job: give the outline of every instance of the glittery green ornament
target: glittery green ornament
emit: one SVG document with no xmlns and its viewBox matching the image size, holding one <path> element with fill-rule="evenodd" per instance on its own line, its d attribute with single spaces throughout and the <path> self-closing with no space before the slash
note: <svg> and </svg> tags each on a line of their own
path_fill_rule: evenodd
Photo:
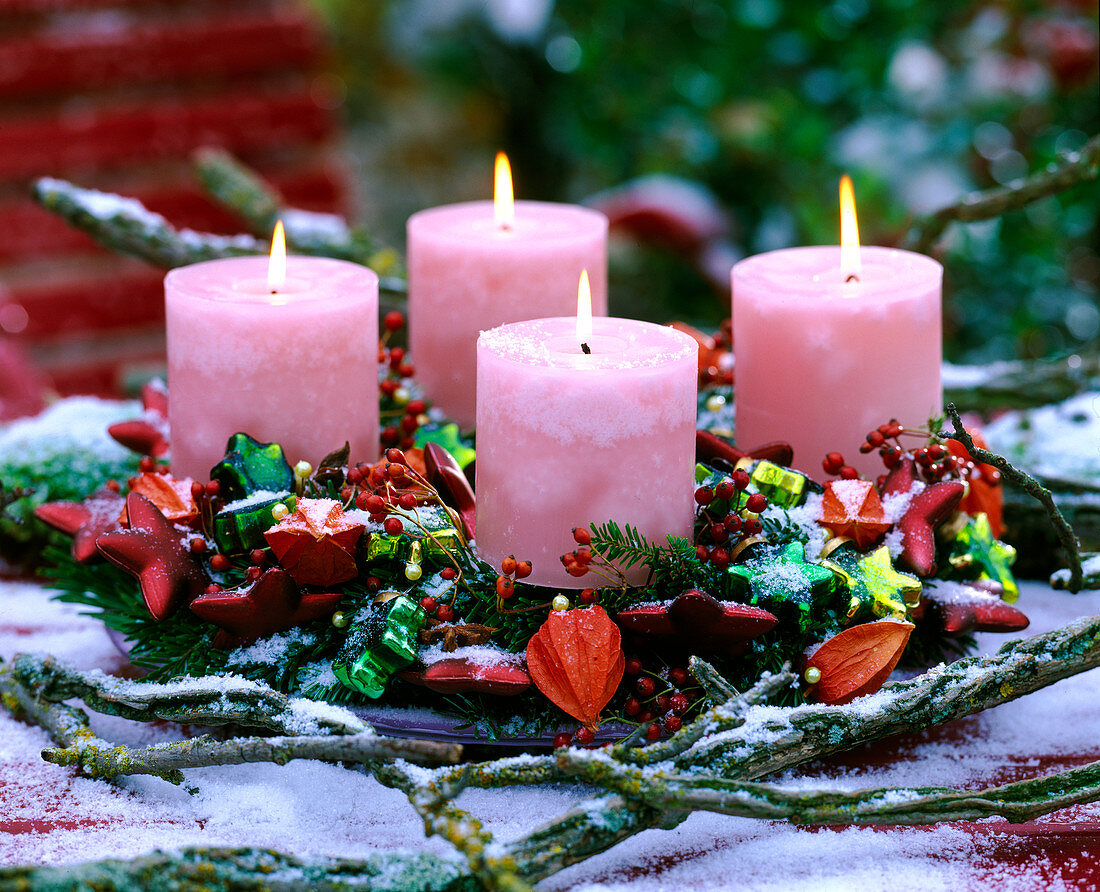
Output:
<svg viewBox="0 0 1100 892">
<path fill-rule="evenodd" d="M 740 582 L 748 588 L 750 605 L 791 605 L 796 609 L 799 627 L 805 631 L 811 623 L 815 607 L 819 607 L 838 589 L 839 575 L 828 567 L 806 561 L 803 543 L 796 541 L 790 543 L 781 550 L 775 550 L 741 564 L 730 566 L 728 572 L 735 582 Z"/>
<path fill-rule="evenodd" d="M 259 547 L 266 547 L 267 543 L 263 533 L 278 522 L 272 511 L 278 505 L 285 505 L 290 514 L 295 512 L 297 498 L 292 494 L 282 495 L 222 510 L 214 517 L 213 534 L 219 550 L 227 554 L 241 553 Z"/>
<path fill-rule="evenodd" d="M 407 579 L 412 566 L 418 566 L 422 569 L 425 564 L 438 566 L 451 563 L 448 552 L 453 553 L 464 548 L 464 539 L 459 530 L 454 526 L 446 512 L 438 508 L 417 508 L 417 520 L 428 532 L 410 522 L 406 523 L 404 532 L 396 535 L 391 535 L 375 531 L 370 534 L 366 550 L 366 559 L 368 566 L 378 561 L 388 561 L 404 563 Z"/>
<path fill-rule="evenodd" d="M 282 447 L 276 443 L 261 443 L 244 433 L 235 433 L 228 441 L 224 458 L 211 471 L 211 478 L 219 483 L 222 496 L 227 499 L 240 499 L 259 491 L 278 493 L 293 490 L 295 482 L 294 474 L 284 455 Z"/>
<path fill-rule="evenodd" d="M 841 575 L 847 585 L 851 599 L 849 610 L 849 619 L 868 607 L 873 615 L 880 618 L 892 616 L 905 619 L 908 606 L 914 606 L 919 602 L 922 586 L 918 578 L 895 570 L 892 565 L 889 549 L 884 545 L 868 554 L 859 551 L 853 543 L 846 543 L 833 551 L 824 565 Z"/>
<path fill-rule="evenodd" d="M 476 458 L 476 453 L 461 436 L 460 428 L 457 424 L 452 423 L 437 427 L 422 427 L 417 430 L 414 440 L 415 446 L 422 448 L 428 443 L 435 443 L 442 447 L 454 457 L 460 467 L 465 468 Z"/>
<path fill-rule="evenodd" d="M 993 535 L 987 514 L 979 513 L 970 519 L 957 534 L 951 546 L 949 562 L 960 577 L 968 579 L 991 580 L 1003 586 L 1002 600 L 1011 604 L 1018 599 L 1019 593 L 1018 585 L 1010 569 L 1016 558 L 1016 549 L 996 539 Z"/>
<path fill-rule="evenodd" d="M 770 504 L 783 508 L 790 508 L 799 505 L 812 488 L 809 480 L 805 475 L 765 460 L 759 460 L 750 472 L 750 485 L 756 491 L 766 496 Z"/>
<path fill-rule="evenodd" d="M 427 614 L 417 602 L 405 595 L 399 595 L 379 608 L 371 619 L 353 628 L 339 654 L 332 664 L 333 672 L 342 684 L 373 699 L 380 697 L 393 674 L 413 661 L 418 653 L 417 635 L 426 624 Z"/>
</svg>

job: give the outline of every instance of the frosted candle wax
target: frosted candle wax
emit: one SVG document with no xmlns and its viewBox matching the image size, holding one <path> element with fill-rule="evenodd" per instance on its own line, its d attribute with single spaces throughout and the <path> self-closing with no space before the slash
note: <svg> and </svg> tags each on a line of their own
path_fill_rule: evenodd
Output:
<svg viewBox="0 0 1100 892">
<path fill-rule="evenodd" d="M 581 352 L 575 316 L 516 322 L 482 333 L 477 343 L 477 550 L 482 559 L 497 567 L 508 554 L 533 563 L 528 583 L 563 588 L 585 588 L 593 581 L 567 575 L 559 558 L 576 547 L 570 530 L 612 520 L 635 527 L 650 540 L 663 543 L 668 535 L 691 537 L 693 521 L 698 345 L 686 333 L 640 321 L 595 317 L 588 356 Z M 633 585 L 643 582 L 648 571 L 636 568 L 627 574 Z"/>
<path fill-rule="evenodd" d="M 795 466 L 819 480 L 824 479 L 821 463 L 827 452 L 836 451 L 871 480 L 885 470 L 876 451 L 864 456 L 857 452 L 867 433 L 894 417 L 907 427 L 922 427 L 942 410 L 941 264 L 930 258 L 912 252 L 876 247 L 858 248 L 862 266 L 858 281 L 845 282 L 839 245 L 785 249 L 755 256 L 736 264 L 732 271 L 736 438 L 743 450 L 777 439 L 792 444 Z"/>
<path fill-rule="evenodd" d="M 214 260 L 171 270 L 165 280 L 172 467 L 176 476 L 208 480 L 210 469 L 223 457 L 228 437 L 241 430 L 261 441 L 280 442 L 291 465 L 302 458 L 314 464 L 349 440 L 352 460 L 375 460 L 378 453 L 378 278 L 371 270 L 353 263 L 325 258 L 288 256 L 286 281 L 273 295 L 267 281 L 269 258 L 259 256 Z"/>
<path fill-rule="evenodd" d="M 414 214 L 407 223 L 408 254 L 410 354 L 417 371 L 417 379 L 434 403 L 467 430 L 474 425 L 478 333 L 509 322 L 565 315 L 575 311 L 576 283 L 583 268 L 590 272 L 594 313 L 607 314 L 607 219 L 602 213 L 572 205 L 525 201 L 515 202 L 514 223 L 504 227 L 495 220 L 493 201 L 478 201 L 433 208 Z"/>
</svg>

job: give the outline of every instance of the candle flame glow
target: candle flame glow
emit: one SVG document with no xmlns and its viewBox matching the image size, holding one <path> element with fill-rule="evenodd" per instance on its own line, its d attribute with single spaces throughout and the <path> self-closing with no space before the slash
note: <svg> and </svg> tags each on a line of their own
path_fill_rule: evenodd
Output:
<svg viewBox="0 0 1100 892">
<path fill-rule="evenodd" d="M 593 332 L 591 294 L 588 272 L 585 268 L 580 275 L 578 290 L 576 334 L 579 342 L 583 345 L 591 338 Z"/>
<path fill-rule="evenodd" d="M 494 178 L 494 219 L 497 226 L 504 229 L 511 229 L 514 224 L 514 196 L 511 170 L 507 156 L 502 152 L 498 152 L 496 156 Z"/>
<path fill-rule="evenodd" d="M 859 236 L 853 185 L 847 174 L 841 177 L 839 189 L 841 220 L 841 271 L 845 281 L 858 281 L 862 271 Z"/>
<path fill-rule="evenodd" d="M 281 219 L 276 224 L 272 238 L 267 280 L 268 288 L 274 294 L 285 285 L 286 277 L 286 249 L 284 228 Z"/>
</svg>

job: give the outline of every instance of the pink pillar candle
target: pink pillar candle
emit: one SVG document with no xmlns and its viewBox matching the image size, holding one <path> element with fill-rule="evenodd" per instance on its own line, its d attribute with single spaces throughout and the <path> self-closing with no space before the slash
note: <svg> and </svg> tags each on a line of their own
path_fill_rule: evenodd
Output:
<svg viewBox="0 0 1100 892">
<path fill-rule="evenodd" d="M 433 208 L 413 214 L 407 225 L 410 349 L 418 380 L 429 398 L 464 429 L 472 429 L 475 419 L 476 344 L 479 332 L 505 323 L 574 313 L 578 277 L 584 268 L 589 271 L 594 314 L 607 315 L 607 219 L 602 213 L 572 205 L 525 201 L 515 202 L 514 223 L 508 228 L 495 223 L 493 201 L 479 201 Z"/>
<path fill-rule="evenodd" d="M 826 479 L 821 463 L 826 454 L 835 451 L 870 479 L 885 471 L 877 451 L 863 456 L 858 451 L 868 432 L 895 417 L 905 426 L 921 427 L 942 409 L 941 265 L 928 257 L 905 251 L 876 247 L 860 248 L 862 268 L 858 281 L 845 282 L 839 246 L 788 248 L 751 257 L 735 265 L 732 271 L 736 437 L 740 448 L 748 449 L 772 440 L 785 440 L 793 446 L 795 466 L 819 480 Z"/>
<path fill-rule="evenodd" d="M 612 520 L 635 527 L 650 540 L 663 543 L 668 535 L 692 536 L 698 345 L 688 336 L 673 329 L 633 320 L 594 317 L 589 356 L 582 353 L 576 334 L 575 316 L 510 323 L 482 333 L 477 343 L 477 548 L 480 558 L 497 567 L 510 554 L 534 564 L 529 583 L 560 588 L 584 588 L 598 581 L 568 576 L 559 556 L 576 548 L 570 530 Z M 643 582 L 648 571 L 638 567 L 627 574 L 633 585 Z"/>
<path fill-rule="evenodd" d="M 245 257 L 208 261 L 169 271 L 165 280 L 168 371 L 172 461 L 174 474 L 207 481 L 211 468 L 223 457 L 228 438 L 240 430 L 263 442 L 280 442 L 291 465 L 302 459 L 315 463 L 350 440 L 352 460 L 376 460 L 378 453 L 378 278 L 370 269 L 335 259 L 288 256 L 286 282 L 273 294 L 267 283 L 268 257 Z"/>
</svg>

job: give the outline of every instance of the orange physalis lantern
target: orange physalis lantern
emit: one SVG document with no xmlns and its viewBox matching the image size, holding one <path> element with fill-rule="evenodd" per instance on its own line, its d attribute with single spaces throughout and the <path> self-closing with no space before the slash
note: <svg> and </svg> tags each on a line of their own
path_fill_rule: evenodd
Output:
<svg viewBox="0 0 1100 892">
<path fill-rule="evenodd" d="M 882 620 L 848 628 L 824 642 L 806 662 L 806 673 L 816 670 L 820 675 L 813 688 L 812 698 L 827 704 L 842 704 L 864 695 L 876 692 L 884 683 L 898 663 L 915 625 L 895 620 Z"/>
</svg>

